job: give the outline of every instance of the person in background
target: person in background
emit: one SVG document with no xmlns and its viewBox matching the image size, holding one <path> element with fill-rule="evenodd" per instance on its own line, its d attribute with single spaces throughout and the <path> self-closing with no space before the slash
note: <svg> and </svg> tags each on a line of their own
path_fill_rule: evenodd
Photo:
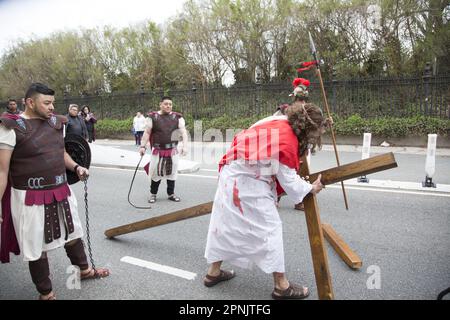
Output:
<svg viewBox="0 0 450 320">
<path fill-rule="evenodd" d="M 22 111 L 18 109 L 16 100 L 14 99 L 9 99 L 8 101 L 8 105 L 5 112 L 1 115 L 8 115 L 6 114 L 14 115 L 18 115 L 22 113 Z"/>
<path fill-rule="evenodd" d="M 97 121 L 93 113 L 90 111 L 90 107 L 88 105 L 84 105 L 81 110 L 80 115 L 84 120 L 85 125 L 87 130 L 88 138 L 88 142 L 91 143 L 96 140 L 95 139 L 95 124 Z"/>
<path fill-rule="evenodd" d="M 70 104 L 68 110 L 68 112 L 67 117 L 68 121 L 66 124 L 66 135 L 69 134 L 73 134 L 78 135 L 82 137 L 86 140 L 88 140 L 88 135 L 87 130 L 84 119 L 79 115 L 78 110 L 78 105 L 74 104 Z"/>
<path fill-rule="evenodd" d="M 146 124 L 146 119 L 143 115 L 141 111 L 138 111 L 135 116 L 133 120 L 133 127 L 135 138 L 136 147 L 141 145 L 142 136 L 143 136 Z"/>
</svg>

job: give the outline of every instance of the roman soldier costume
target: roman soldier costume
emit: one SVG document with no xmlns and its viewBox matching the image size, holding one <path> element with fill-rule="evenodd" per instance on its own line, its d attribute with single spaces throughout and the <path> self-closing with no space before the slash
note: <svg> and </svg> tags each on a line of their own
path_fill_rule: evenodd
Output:
<svg viewBox="0 0 450 320">
<path fill-rule="evenodd" d="M 30 272 L 37 289 L 43 296 L 52 291 L 47 258 L 42 253 L 59 247 L 64 246 L 71 262 L 84 270 L 89 267 L 81 239 L 83 235 L 82 226 L 77 211 L 77 203 L 68 184 L 64 159 L 64 151 L 63 126 L 67 121 L 66 117 L 53 115 L 48 119 L 28 119 L 15 115 L 0 118 L 1 127 L 0 143 L 12 147 L 13 151 L 11 156 L 8 185 L 2 200 L 2 216 L 4 221 L 1 225 L 1 249 L 0 254 L 1 262 L 9 262 L 10 251 L 16 254 L 22 252 L 24 260 L 29 262 Z M 65 245 L 72 240 L 72 245 Z"/>
<path fill-rule="evenodd" d="M 165 113 L 155 112 L 149 112 L 147 120 L 147 126 L 150 130 L 150 142 L 152 149 L 150 163 L 144 167 L 150 179 L 150 195 L 149 202 L 152 203 L 156 201 L 156 195 L 158 191 L 159 185 L 162 179 L 167 179 L 167 192 L 170 200 L 178 202 L 181 199 L 174 194 L 175 182 L 177 175 L 179 156 L 177 148 L 179 135 L 182 135 L 185 126 L 185 122 L 181 114 L 176 112 Z"/>
<path fill-rule="evenodd" d="M 168 114 L 160 114 L 157 112 L 152 112 L 148 115 L 152 120 L 152 125 L 151 144 L 153 148 L 152 155 L 157 157 L 158 161 L 150 164 L 150 170 L 153 174 L 152 179 L 155 181 L 159 181 L 163 177 L 175 181 L 178 162 L 178 157 L 176 157 L 176 163 L 174 163 L 174 156 L 178 153 L 177 150 L 178 140 L 172 140 L 174 131 L 178 130 L 179 126 L 179 121 L 182 116 L 180 113 L 172 112 Z"/>
</svg>

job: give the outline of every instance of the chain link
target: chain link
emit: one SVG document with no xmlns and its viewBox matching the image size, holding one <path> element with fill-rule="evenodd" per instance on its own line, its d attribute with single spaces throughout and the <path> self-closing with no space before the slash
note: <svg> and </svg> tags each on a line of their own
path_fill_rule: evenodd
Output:
<svg viewBox="0 0 450 320">
<path fill-rule="evenodd" d="M 95 275 L 97 275 L 97 271 L 94 262 L 92 252 L 90 236 L 89 225 L 89 221 L 88 200 L 87 179 L 87 178 L 83 181 L 84 183 L 84 197 L 85 207 L 86 227 L 86 235 L 88 250 L 89 257 L 91 264 L 91 266 L 95 273 Z"/>
</svg>

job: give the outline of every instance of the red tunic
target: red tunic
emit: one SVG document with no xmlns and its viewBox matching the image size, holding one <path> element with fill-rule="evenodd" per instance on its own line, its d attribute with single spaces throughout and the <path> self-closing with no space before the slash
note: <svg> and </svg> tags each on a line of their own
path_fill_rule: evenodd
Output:
<svg viewBox="0 0 450 320">
<path fill-rule="evenodd" d="M 240 159 L 245 160 L 250 162 L 255 161 L 261 161 L 276 160 L 292 169 L 298 170 L 300 166 L 300 162 L 298 152 L 298 140 L 291 127 L 288 121 L 283 119 L 279 119 L 265 122 L 238 133 L 234 138 L 231 147 L 223 157 L 219 163 L 219 172 L 223 166 L 230 163 L 235 160 Z M 284 192 L 277 181 L 277 192 L 279 195 Z"/>
</svg>

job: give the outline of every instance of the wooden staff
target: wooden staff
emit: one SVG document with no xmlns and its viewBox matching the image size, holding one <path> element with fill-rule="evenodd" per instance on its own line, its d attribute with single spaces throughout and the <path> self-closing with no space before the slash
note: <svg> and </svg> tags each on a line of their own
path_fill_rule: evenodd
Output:
<svg viewBox="0 0 450 320">
<path fill-rule="evenodd" d="M 207 203 L 201 204 L 196 206 L 180 210 L 167 214 L 151 218 L 106 230 L 104 234 L 108 238 L 113 238 L 114 236 L 121 235 L 138 231 L 143 230 L 157 226 L 171 223 L 186 219 L 192 218 L 208 214 L 212 212 L 213 201 Z"/>
<path fill-rule="evenodd" d="M 309 34 L 310 46 L 312 54 L 316 63 L 317 71 L 317 75 L 319 79 L 320 85 L 325 106 L 328 117 L 331 117 L 331 114 L 329 108 L 322 78 L 319 63 L 317 59 L 317 54 L 314 42 L 310 33 Z M 340 167 L 340 162 L 337 150 L 335 134 L 332 126 L 331 124 L 330 128 L 333 146 L 334 147 L 334 151 L 338 167 L 339 165 Z M 348 202 L 344 185 L 343 181 L 341 181 L 341 185 L 343 193 L 344 198 L 345 206 L 347 210 L 349 209 L 348 204 Z"/>
</svg>

